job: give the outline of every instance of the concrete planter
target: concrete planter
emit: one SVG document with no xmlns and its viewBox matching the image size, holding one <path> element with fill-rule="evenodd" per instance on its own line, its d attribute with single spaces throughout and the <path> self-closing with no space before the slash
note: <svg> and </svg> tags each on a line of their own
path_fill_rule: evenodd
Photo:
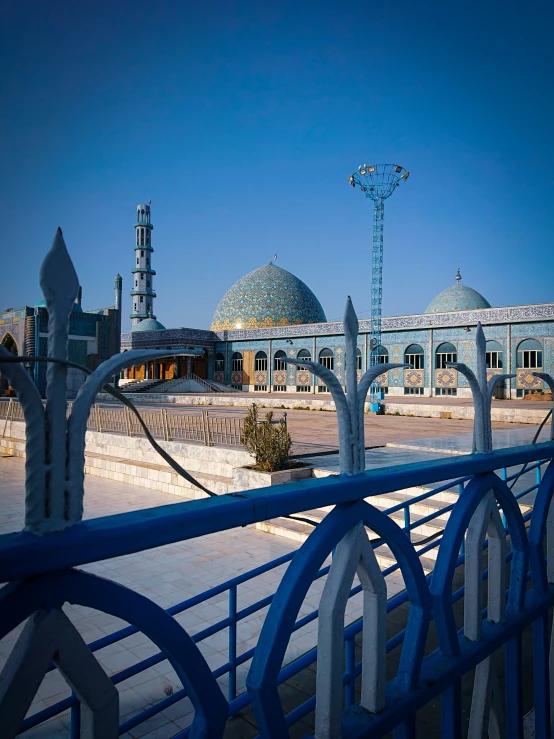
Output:
<svg viewBox="0 0 554 739">
<path fill-rule="evenodd" d="M 311 466 L 299 467 L 273 472 L 268 472 L 238 467 L 233 469 L 232 478 L 232 486 L 234 492 L 272 486 L 299 480 L 308 479 L 312 477 L 313 470 Z"/>
</svg>

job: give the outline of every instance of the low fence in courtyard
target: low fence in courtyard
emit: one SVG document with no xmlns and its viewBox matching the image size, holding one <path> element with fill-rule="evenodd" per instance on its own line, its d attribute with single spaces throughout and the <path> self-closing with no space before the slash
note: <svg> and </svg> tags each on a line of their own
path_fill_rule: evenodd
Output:
<svg viewBox="0 0 554 739">
<path fill-rule="evenodd" d="M 138 411 L 153 437 L 168 441 L 188 441 L 197 442 L 207 446 L 219 445 L 242 446 L 242 439 L 244 419 L 239 417 L 218 416 L 206 410 L 202 410 L 195 413 L 163 408 L 155 409 L 142 409 Z M 94 431 L 120 434 L 133 437 L 145 436 L 144 431 L 135 415 L 126 407 L 108 407 L 104 405 L 93 405 L 87 421 L 87 428 Z M 8 421 L 24 421 L 21 405 L 15 398 L 4 401 L 0 401 L 0 436 L 4 436 Z M 72 404 L 69 400 L 67 412 L 69 417 Z"/>
</svg>

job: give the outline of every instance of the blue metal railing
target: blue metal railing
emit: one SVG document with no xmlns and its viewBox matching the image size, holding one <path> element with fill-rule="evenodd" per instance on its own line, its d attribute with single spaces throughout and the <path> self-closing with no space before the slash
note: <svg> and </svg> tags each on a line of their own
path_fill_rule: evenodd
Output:
<svg viewBox="0 0 554 739">
<path fill-rule="evenodd" d="M 239 622 L 270 605 L 274 596 L 270 595 L 242 609 L 238 608 L 238 587 L 246 582 L 289 563 L 297 552 L 291 552 L 167 609 L 168 615 L 175 616 L 223 593 L 228 592 L 228 617 L 223 619 L 192 636 L 194 642 L 199 643 L 224 630 L 228 629 L 228 661 L 212 673 L 215 679 L 228 675 L 229 715 L 234 715 L 250 703 L 249 693 L 237 694 L 237 668 L 251 659 L 255 648 L 237 654 L 237 626 Z M 437 519 L 444 519 L 444 514 L 452 511 L 456 503 L 450 503 L 411 523 L 410 507 L 444 492 L 452 491 L 460 495 L 472 475 L 464 475 L 447 481 L 441 485 L 384 510 L 387 515 L 404 512 L 404 528 L 408 536 L 413 529 Z M 343 679 L 345 690 L 345 707 L 353 706 L 354 701 L 354 681 L 361 672 L 361 663 L 355 663 L 355 639 L 362 629 L 362 622 L 358 620 L 346 627 L 344 633 L 346 661 L 346 669 Z M 80 713 L 76 696 L 71 696 L 25 719 L 21 730 L 26 731 L 71 708 L 72 737 L 79 737 Z M 120 733 L 125 733 L 187 696 L 187 691 L 182 689 L 127 720 L 120 727 Z M 111 676 L 112 682 L 116 685 L 164 661 L 167 656 L 159 652 Z M 284 667 L 279 674 L 279 684 L 317 661 L 317 646 L 305 654 Z M 139 632 L 134 626 L 128 626 L 89 644 L 90 651 L 96 652 Z M 541 481 L 541 468 L 548 464 L 549 458 L 539 459 L 530 464 L 526 462 L 525 476 L 534 472 L 534 483 L 515 494 L 515 498 L 519 499 L 538 489 Z M 287 726 L 291 725 L 312 711 L 316 700 L 313 696 L 286 716 Z M 442 531 L 431 541 L 424 540 L 416 553 L 420 557 L 439 547 L 442 539 Z M 389 599 L 387 608 L 390 612 L 409 600 L 407 590 Z M 318 618 L 319 613 L 316 609 L 294 622 L 294 632 Z M 508 475 L 508 469 L 512 463 L 500 468 L 501 478 L 507 483 L 519 480 L 521 471 Z M 387 652 L 402 643 L 405 631 L 403 630 L 387 642 Z M 397 562 L 382 571 L 385 577 L 399 570 L 400 566 Z M 452 603 L 463 597 L 463 587 L 452 594 Z M 319 570 L 316 579 L 325 577 L 330 569 L 328 565 Z M 361 592 L 363 586 L 359 585 L 350 590 L 350 599 Z M 385 541 L 378 539 L 372 543 L 375 550 L 385 545 Z M 457 561 L 458 565 L 464 562 L 463 548 Z M 532 515 L 531 510 L 523 516 L 525 521 L 529 521 Z M 188 737 L 188 728 L 177 736 Z M 0 536 L 0 561 L 3 540 Z M 417 469 L 416 478 L 422 477 Z M 460 463 L 448 467 L 458 468 Z M 409 465 L 414 469 L 421 465 Z M 507 562 L 512 558 L 509 552 Z M 52 665 L 50 670 L 57 669 Z"/>
</svg>

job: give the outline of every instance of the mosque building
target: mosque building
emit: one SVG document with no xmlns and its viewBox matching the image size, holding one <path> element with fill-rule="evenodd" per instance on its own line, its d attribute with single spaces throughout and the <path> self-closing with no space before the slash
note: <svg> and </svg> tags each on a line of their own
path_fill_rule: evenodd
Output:
<svg viewBox="0 0 554 739">
<path fill-rule="evenodd" d="M 134 280 L 132 294 L 131 331 L 121 335 L 121 348 L 204 349 L 201 358 L 171 358 L 141 365 L 125 371 L 121 384 L 149 379 L 148 388 L 163 393 L 165 382 L 194 374 L 210 383 L 245 391 L 265 393 L 328 393 L 328 388 L 308 371 L 285 363 L 285 357 L 317 360 L 333 371 L 341 383 L 345 382 L 345 340 L 342 322 L 328 322 L 321 303 L 307 285 L 294 275 L 271 262 L 247 274 L 230 287 L 215 309 L 210 330 L 186 328 L 166 329 L 153 314 L 154 291 L 153 287 L 151 206 L 137 205 Z M 390 395 L 452 396 L 469 397 L 471 393 L 465 377 L 446 366 L 447 362 L 463 362 L 475 370 L 475 328 L 481 321 L 487 340 L 487 365 L 489 374 L 515 373 L 517 377 L 497 386 L 496 397 L 521 398 L 547 388 L 532 372 L 554 372 L 554 303 L 494 307 L 476 290 L 464 284 L 459 269 L 453 284 L 440 292 L 420 314 L 382 318 L 382 345 L 374 350 L 381 362 L 410 363 L 412 369 L 394 369 L 379 377 L 384 393 Z M 370 365 L 369 320 L 361 319 L 358 340 L 357 367 L 360 374 Z"/>
</svg>

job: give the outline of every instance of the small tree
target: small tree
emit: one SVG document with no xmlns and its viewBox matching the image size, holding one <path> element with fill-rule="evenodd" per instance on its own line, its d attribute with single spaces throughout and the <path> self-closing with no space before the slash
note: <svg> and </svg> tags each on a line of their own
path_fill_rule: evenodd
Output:
<svg viewBox="0 0 554 739">
<path fill-rule="evenodd" d="M 267 412 L 265 420 L 258 420 L 258 408 L 253 404 L 244 421 L 242 441 L 245 447 L 255 458 L 256 466 L 262 470 L 271 472 L 281 470 L 285 468 L 289 459 L 289 455 L 292 441 L 284 420 L 280 419 L 277 423 L 273 423 L 273 412 Z"/>
</svg>

